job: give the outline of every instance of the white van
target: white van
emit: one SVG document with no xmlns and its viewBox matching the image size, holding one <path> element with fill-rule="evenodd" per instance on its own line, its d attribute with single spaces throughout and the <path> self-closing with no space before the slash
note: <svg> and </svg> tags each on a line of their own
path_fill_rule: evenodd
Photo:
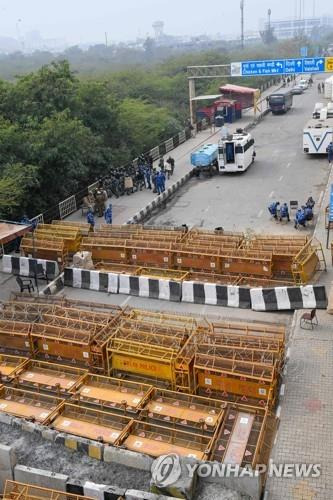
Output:
<svg viewBox="0 0 333 500">
<path fill-rule="evenodd" d="M 298 83 L 297 85 L 303 89 L 304 90 L 308 89 L 309 85 L 309 84 L 308 80 L 304 79 L 301 79 Z"/>
</svg>

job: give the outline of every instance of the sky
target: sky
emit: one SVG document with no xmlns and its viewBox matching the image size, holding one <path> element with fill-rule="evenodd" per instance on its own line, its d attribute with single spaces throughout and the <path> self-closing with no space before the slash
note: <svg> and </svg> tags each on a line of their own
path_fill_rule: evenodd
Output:
<svg viewBox="0 0 333 500">
<path fill-rule="evenodd" d="M 31 30 L 39 30 L 43 38 L 61 38 L 72 44 L 95 42 L 104 42 L 107 31 L 109 40 L 116 41 L 132 40 L 139 36 L 153 35 L 152 23 L 157 20 L 163 20 L 165 24 L 165 32 L 172 35 L 227 34 L 239 32 L 240 16 L 239 0 L 207 0 L 203 2 L 196 0 L 0 0 L 0 35 L 18 38 Z M 265 18 L 269 7 L 272 11 L 272 19 L 277 19 L 295 16 L 295 4 L 305 3 L 305 16 L 312 16 L 315 1 L 317 16 L 332 12 L 332 0 L 245 0 L 245 30 L 258 30 L 259 18 Z"/>
</svg>

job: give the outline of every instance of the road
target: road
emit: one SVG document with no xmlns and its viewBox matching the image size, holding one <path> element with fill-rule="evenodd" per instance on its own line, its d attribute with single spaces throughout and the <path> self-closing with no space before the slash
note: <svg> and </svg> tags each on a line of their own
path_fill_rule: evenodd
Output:
<svg viewBox="0 0 333 500">
<path fill-rule="evenodd" d="M 158 225 L 177 225 L 186 223 L 190 226 L 195 226 L 211 228 L 221 226 L 228 230 L 251 232 L 296 233 L 292 223 L 278 223 L 270 218 L 267 208 L 271 201 L 276 200 L 281 202 L 295 200 L 303 205 L 310 195 L 318 202 L 321 198 L 327 182 L 329 171 L 326 158 L 309 157 L 304 155 L 302 147 L 302 133 L 305 123 L 310 119 L 315 103 L 321 100 L 317 93 L 317 79 L 314 86 L 303 94 L 294 98 L 294 107 L 285 115 L 269 115 L 252 131 L 256 144 L 257 157 L 255 163 L 244 173 L 219 175 L 212 178 L 205 177 L 198 179 L 194 178 L 180 190 L 164 210 L 149 220 L 149 224 Z M 305 231 L 312 231 L 314 224 Z"/>
<path fill-rule="evenodd" d="M 166 186 L 168 188 L 191 170 L 190 157 L 190 153 L 206 143 L 214 142 L 218 142 L 221 133 L 218 131 L 214 134 L 209 127 L 208 129 L 198 133 L 196 137 L 188 140 L 166 155 L 166 157 L 170 154 L 175 158 L 176 166 L 174 174 L 169 181 L 167 179 Z M 113 206 L 113 223 L 118 224 L 124 224 L 136 213 L 150 203 L 157 196 L 151 191 L 145 189 L 140 192 L 127 196 L 123 196 L 118 199 L 113 198 L 107 201 L 111 201 Z M 228 126 L 229 132 L 233 132 L 238 128 L 242 128 L 254 121 L 254 113 L 252 108 L 244 112 L 241 119 Z M 68 216 L 67 220 L 85 221 L 87 217 L 83 217 L 80 210 Z M 280 87 L 276 86 L 266 90 L 263 94 L 263 98 Z M 266 103 L 263 99 L 262 108 L 263 112 L 266 108 Z M 96 218 L 96 223 L 100 223 L 100 219 Z"/>
</svg>

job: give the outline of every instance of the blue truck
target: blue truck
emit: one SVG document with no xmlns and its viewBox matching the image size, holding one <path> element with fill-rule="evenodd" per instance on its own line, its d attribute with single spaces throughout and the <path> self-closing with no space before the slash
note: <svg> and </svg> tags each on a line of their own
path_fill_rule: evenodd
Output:
<svg viewBox="0 0 333 500">
<path fill-rule="evenodd" d="M 214 172 L 218 172 L 218 144 L 206 144 L 196 151 L 191 154 L 191 164 L 195 169 L 196 176 L 200 176 L 200 172 L 208 172 L 209 175 L 212 176 Z"/>
</svg>

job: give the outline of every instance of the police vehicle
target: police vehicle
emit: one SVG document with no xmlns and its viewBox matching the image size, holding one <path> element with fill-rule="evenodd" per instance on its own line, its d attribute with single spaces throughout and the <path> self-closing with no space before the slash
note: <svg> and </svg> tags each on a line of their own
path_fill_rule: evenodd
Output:
<svg viewBox="0 0 333 500">
<path fill-rule="evenodd" d="M 328 146 L 333 139 L 333 117 L 327 117 L 327 111 L 328 110 L 324 109 L 320 111 L 321 118 L 317 119 L 311 119 L 307 124 L 303 132 L 303 149 L 304 153 L 309 154 L 326 154 Z"/>
<path fill-rule="evenodd" d="M 237 129 L 236 133 L 220 140 L 218 150 L 218 167 L 220 173 L 239 172 L 245 171 L 254 161 L 256 155 L 254 147 L 254 140 L 250 134 L 241 129 Z"/>
</svg>

